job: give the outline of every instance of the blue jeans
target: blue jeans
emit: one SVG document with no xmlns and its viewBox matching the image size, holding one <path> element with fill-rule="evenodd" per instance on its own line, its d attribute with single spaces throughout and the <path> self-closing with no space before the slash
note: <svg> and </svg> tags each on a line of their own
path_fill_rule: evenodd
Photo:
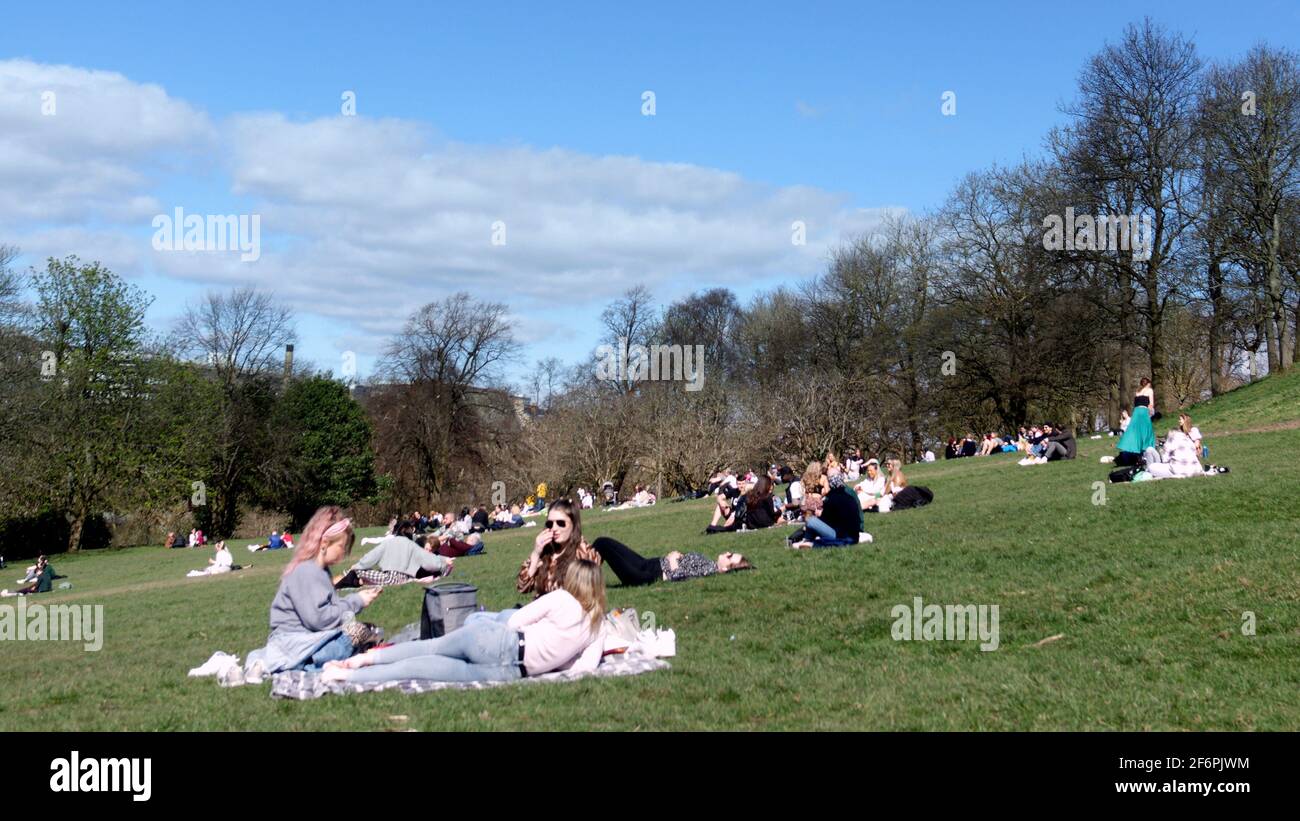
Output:
<svg viewBox="0 0 1300 821">
<path fill-rule="evenodd" d="M 858 543 L 854 540 L 839 538 L 836 531 L 817 517 L 813 516 L 805 519 L 805 528 L 812 531 L 817 535 L 811 540 L 814 547 L 828 547 L 845 546 Z"/>
<path fill-rule="evenodd" d="M 329 641 L 316 650 L 308 660 L 299 668 L 311 672 L 319 672 L 328 661 L 342 660 L 351 657 L 355 652 L 355 648 L 349 636 L 345 633 L 341 633 L 336 637 Z"/>
<path fill-rule="evenodd" d="M 518 633 L 496 619 L 479 617 L 468 621 L 459 629 L 437 638 L 408 642 L 373 651 L 374 664 L 350 672 L 346 680 L 354 682 L 380 682 L 411 679 L 457 682 L 480 681 L 508 681 L 520 678 Z"/>
<path fill-rule="evenodd" d="M 467 617 L 462 627 L 476 621 L 481 621 L 498 622 L 504 625 L 518 610 L 518 608 L 496 612 L 488 611 L 483 611 L 472 613 Z"/>
</svg>

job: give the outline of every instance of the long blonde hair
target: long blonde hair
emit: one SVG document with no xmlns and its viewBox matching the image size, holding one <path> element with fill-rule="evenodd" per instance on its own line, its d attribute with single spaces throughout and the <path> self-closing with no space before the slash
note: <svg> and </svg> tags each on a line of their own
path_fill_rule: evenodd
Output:
<svg viewBox="0 0 1300 821">
<path fill-rule="evenodd" d="M 887 460 L 887 464 L 889 471 L 888 483 L 892 493 L 907 486 L 907 481 L 901 470 L 901 460 L 894 458 Z"/>
<path fill-rule="evenodd" d="M 804 486 L 805 492 L 817 492 L 823 472 L 821 462 L 817 461 L 812 461 L 808 465 L 802 476 L 802 482 Z"/>
<path fill-rule="evenodd" d="M 1191 416 L 1186 413 L 1179 413 L 1179 427 L 1184 434 L 1190 435 L 1193 426 Z"/>
<path fill-rule="evenodd" d="M 579 602 L 590 621 L 590 628 L 593 632 L 598 629 L 604 617 L 606 609 L 606 591 L 604 577 L 599 565 L 589 560 L 581 559 L 569 564 L 562 578 L 561 586 Z"/>
</svg>

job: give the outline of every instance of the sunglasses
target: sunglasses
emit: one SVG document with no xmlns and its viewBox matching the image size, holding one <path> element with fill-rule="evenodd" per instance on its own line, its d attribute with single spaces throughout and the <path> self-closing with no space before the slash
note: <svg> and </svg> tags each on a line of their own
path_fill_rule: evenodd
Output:
<svg viewBox="0 0 1300 821">
<path fill-rule="evenodd" d="M 545 528 L 549 529 L 554 527 L 555 528 L 563 527 L 568 525 L 568 520 L 547 520 L 545 523 Z"/>
</svg>

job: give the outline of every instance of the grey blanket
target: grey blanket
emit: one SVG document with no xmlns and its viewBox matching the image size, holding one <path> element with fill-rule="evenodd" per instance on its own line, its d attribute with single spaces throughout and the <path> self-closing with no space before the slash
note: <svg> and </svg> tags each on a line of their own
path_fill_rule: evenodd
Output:
<svg viewBox="0 0 1300 821">
<path fill-rule="evenodd" d="M 505 682 L 447 682 L 413 679 L 375 683 L 323 682 L 318 674 L 298 671 L 276 673 L 272 678 L 272 697 L 309 701 L 331 693 L 339 695 L 395 689 L 407 695 L 447 689 L 481 689 L 512 684 L 573 681 L 588 677 L 609 677 L 633 675 L 671 667 L 666 661 L 648 656 L 613 655 L 606 657 L 594 671 L 583 672 L 561 671 Z"/>
</svg>

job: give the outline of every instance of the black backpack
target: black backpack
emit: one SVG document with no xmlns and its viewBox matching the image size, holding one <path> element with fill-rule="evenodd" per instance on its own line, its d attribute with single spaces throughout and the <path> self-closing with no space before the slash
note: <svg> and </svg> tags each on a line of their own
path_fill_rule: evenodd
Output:
<svg viewBox="0 0 1300 821">
<path fill-rule="evenodd" d="M 934 497 L 933 493 L 928 487 L 909 485 L 896 493 L 893 497 L 892 510 L 922 507 L 932 502 Z"/>
<path fill-rule="evenodd" d="M 477 590 L 475 586 L 461 582 L 446 582 L 430 586 L 426 591 L 423 602 L 420 626 L 420 640 L 442 636 L 462 626 L 469 615 L 478 611 Z"/>
<path fill-rule="evenodd" d="M 1132 465 L 1112 471 L 1109 475 L 1109 481 L 1112 483 L 1131 482 L 1136 474 L 1143 469 L 1144 465 Z"/>
</svg>

